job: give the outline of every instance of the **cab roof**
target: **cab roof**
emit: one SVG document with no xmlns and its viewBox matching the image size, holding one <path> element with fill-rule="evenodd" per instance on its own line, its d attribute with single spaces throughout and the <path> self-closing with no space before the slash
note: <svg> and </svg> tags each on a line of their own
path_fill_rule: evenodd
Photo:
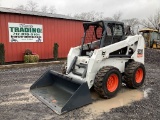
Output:
<svg viewBox="0 0 160 120">
<path fill-rule="evenodd" d="M 83 25 L 85 30 L 91 25 L 98 25 L 104 27 L 105 24 L 112 23 L 119 24 L 124 26 L 124 23 L 123 22 L 115 21 L 111 21 L 103 20 L 99 20 L 101 21 L 88 22 L 83 22 Z"/>
<path fill-rule="evenodd" d="M 148 31 L 153 32 L 158 32 L 158 30 L 154 29 L 146 28 L 142 28 L 144 29 L 139 30 L 139 32 L 148 32 L 146 31 L 150 32 Z"/>
</svg>

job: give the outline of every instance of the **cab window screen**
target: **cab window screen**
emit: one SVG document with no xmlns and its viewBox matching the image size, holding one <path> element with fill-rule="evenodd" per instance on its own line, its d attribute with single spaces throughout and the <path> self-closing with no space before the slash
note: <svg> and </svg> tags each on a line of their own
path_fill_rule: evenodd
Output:
<svg viewBox="0 0 160 120">
<path fill-rule="evenodd" d="M 96 32 L 95 30 L 95 26 L 89 26 L 89 27 L 86 32 L 86 34 L 85 43 L 89 43 L 97 40 L 96 37 L 96 36 L 100 39 L 102 35 L 102 28 L 101 27 L 97 27 Z"/>
<path fill-rule="evenodd" d="M 122 36 L 123 34 L 122 30 L 123 32 L 122 27 L 121 25 L 116 25 L 114 26 L 113 27 L 114 36 Z"/>
</svg>

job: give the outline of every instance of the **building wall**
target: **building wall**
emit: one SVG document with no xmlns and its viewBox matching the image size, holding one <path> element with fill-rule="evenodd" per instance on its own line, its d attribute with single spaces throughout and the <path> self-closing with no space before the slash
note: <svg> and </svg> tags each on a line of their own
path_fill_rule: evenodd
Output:
<svg viewBox="0 0 160 120">
<path fill-rule="evenodd" d="M 5 44 L 5 60 L 6 62 L 19 61 L 23 61 L 23 56 L 25 49 L 30 49 L 35 53 L 39 54 L 41 60 L 42 59 L 46 59 L 53 58 L 53 47 L 55 41 L 59 44 L 59 58 L 61 58 L 66 57 L 68 53 L 70 48 L 75 46 L 80 45 L 82 36 L 83 36 L 83 30 L 82 21 L 78 21 L 61 19 L 43 17 L 33 16 L 15 14 L 1 13 L 0 14 L 0 42 Z M 43 26 L 43 42 L 32 42 L 28 43 L 22 42 L 9 42 L 8 22 L 18 23 L 35 24 L 42 24 Z"/>
</svg>

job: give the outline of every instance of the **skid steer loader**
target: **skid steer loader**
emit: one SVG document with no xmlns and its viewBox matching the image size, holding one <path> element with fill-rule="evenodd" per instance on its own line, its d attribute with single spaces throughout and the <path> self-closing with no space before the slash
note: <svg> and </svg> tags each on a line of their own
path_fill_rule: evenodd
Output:
<svg viewBox="0 0 160 120">
<path fill-rule="evenodd" d="M 122 22 L 110 21 L 98 21 L 94 22 L 83 22 L 84 34 L 81 46 L 74 47 L 70 49 L 67 59 L 67 64 L 65 72 L 63 71 L 66 74 L 61 74 L 54 71 L 50 70 L 43 74 L 30 88 L 31 93 L 54 111 L 59 114 L 61 114 L 82 106 L 92 103 L 92 101 L 90 93 L 90 89 L 93 87 L 100 96 L 104 98 L 111 98 L 115 96 L 121 87 L 122 81 L 127 86 L 131 88 L 138 88 L 143 84 L 145 76 L 144 57 L 144 39 L 141 35 L 129 36 L 125 36 L 124 28 L 124 24 Z"/>
</svg>

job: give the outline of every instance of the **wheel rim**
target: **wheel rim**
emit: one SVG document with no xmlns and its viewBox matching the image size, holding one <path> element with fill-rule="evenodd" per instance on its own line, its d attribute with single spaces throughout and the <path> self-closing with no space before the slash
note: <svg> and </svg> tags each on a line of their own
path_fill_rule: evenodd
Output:
<svg viewBox="0 0 160 120">
<path fill-rule="evenodd" d="M 118 85 L 118 76 L 115 74 L 111 74 L 108 79 L 106 85 L 107 88 L 109 92 L 113 92 L 117 89 Z"/>
<path fill-rule="evenodd" d="M 137 83 L 141 83 L 141 82 L 143 78 L 143 72 L 142 68 L 138 68 L 135 75 L 135 79 Z"/>
</svg>

